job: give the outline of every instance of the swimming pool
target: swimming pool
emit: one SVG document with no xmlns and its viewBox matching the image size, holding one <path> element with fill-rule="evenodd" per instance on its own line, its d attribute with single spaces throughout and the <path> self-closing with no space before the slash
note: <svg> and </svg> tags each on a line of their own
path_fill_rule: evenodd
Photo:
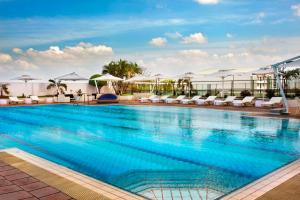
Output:
<svg viewBox="0 0 300 200">
<path fill-rule="evenodd" d="M 121 188 L 150 198 L 159 189 L 182 189 L 182 193 L 187 189 L 202 191 L 210 191 L 210 200 L 228 193 L 273 171 L 299 158 L 300 154 L 300 141 L 299 137 L 300 121 L 291 119 L 279 119 L 247 116 L 247 113 L 191 108 L 155 106 L 139 106 L 117 105 L 91 106 L 65 105 L 41 105 L 35 106 L 0 107 L 0 149 L 16 147 Z"/>
</svg>

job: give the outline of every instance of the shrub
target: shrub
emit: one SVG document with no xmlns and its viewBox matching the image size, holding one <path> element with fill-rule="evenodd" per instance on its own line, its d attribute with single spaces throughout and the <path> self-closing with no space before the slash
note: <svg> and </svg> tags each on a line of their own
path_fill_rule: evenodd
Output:
<svg viewBox="0 0 300 200">
<path fill-rule="evenodd" d="M 271 89 L 267 89 L 266 91 L 266 95 L 269 99 L 275 96 L 275 90 Z"/>
<path fill-rule="evenodd" d="M 243 98 L 247 96 L 251 96 L 251 92 L 248 90 L 243 90 L 242 92 L 241 90 L 240 96 L 243 97 Z"/>
</svg>

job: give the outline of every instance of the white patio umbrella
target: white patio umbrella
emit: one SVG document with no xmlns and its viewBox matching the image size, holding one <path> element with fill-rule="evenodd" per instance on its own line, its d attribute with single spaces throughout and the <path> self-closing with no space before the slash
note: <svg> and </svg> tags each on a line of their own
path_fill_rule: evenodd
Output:
<svg viewBox="0 0 300 200">
<path fill-rule="evenodd" d="M 158 91 L 158 85 L 160 81 L 167 80 L 175 80 L 176 78 L 168 76 L 161 74 L 156 74 L 150 77 L 153 78 L 156 82 L 156 94 Z"/>
<path fill-rule="evenodd" d="M 156 78 L 149 76 L 141 75 L 137 75 L 129 79 L 125 80 L 125 82 L 132 82 L 130 83 L 135 82 L 142 82 L 155 81 L 156 79 Z"/>
<path fill-rule="evenodd" d="M 90 79 L 95 81 L 95 83 L 97 90 L 98 94 L 99 92 L 97 84 L 96 80 L 97 81 L 106 81 L 108 82 L 108 86 L 111 87 L 111 83 L 114 82 L 118 81 L 122 81 L 124 80 L 118 77 L 116 77 L 108 73 L 106 74 L 105 74 L 99 77 L 92 79 Z"/>
<path fill-rule="evenodd" d="M 25 85 L 25 91 L 27 88 L 27 84 L 29 81 L 38 80 L 40 79 L 32 77 L 29 75 L 21 75 L 21 76 L 13 78 L 12 80 L 17 80 L 24 81 Z M 30 90 L 32 90 L 31 93 L 33 93 L 33 88 Z M 26 96 L 25 92 L 24 90 L 24 95 Z"/>
<path fill-rule="evenodd" d="M 197 76 L 195 73 L 191 72 L 187 72 L 183 74 L 178 76 L 179 80 L 180 79 L 188 80 L 189 96 L 190 97 L 191 95 L 191 88 L 190 86 L 191 80 Z"/>
<path fill-rule="evenodd" d="M 210 75 L 218 77 L 222 79 L 222 88 L 221 95 L 223 98 L 224 94 L 224 84 L 225 78 L 230 77 L 228 76 L 233 76 L 234 78 L 234 73 L 232 72 L 236 69 L 223 69 L 225 70 L 220 70 L 217 72 Z"/>
<path fill-rule="evenodd" d="M 67 74 L 54 78 L 54 80 L 59 81 L 75 81 L 90 80 L 86 78 L 81 76 L 74 72 Z M 57 90 L 59 93 L 59 89 L 56 83 Z"/>
</svg>

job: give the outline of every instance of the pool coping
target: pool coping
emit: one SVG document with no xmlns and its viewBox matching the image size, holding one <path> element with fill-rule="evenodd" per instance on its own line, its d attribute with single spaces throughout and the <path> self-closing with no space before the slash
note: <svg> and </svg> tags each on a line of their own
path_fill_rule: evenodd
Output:
<svg viewBox="0 0 300 200">
<path fill-rule="evenodd" d="M 300 174 L 300 159 L 297 159 L 291 163 L 282 167 L 251 183 L 235 191 L 220 198 L 220 199 L 225 200 L 254 200 L 262 196 L 267 193 L 271 190 L 278 186 L 297 175 Z"/>
<path fill-rule="evenodd" d="M 47 171 L 51 173 L 66 179 L 88 189 L 105 197 L 109 199 L 116 200 L 142 200 L 146 198 L 144 198 L 116 187 L 95 179 L 91 177 L 87 176 L 75 171 L 47 160 L 21 150 L 17 148 L 11 148 L 5 149 L 0 150 L 0 152 L 5 152 L 29 163 Z"/>
</svg>

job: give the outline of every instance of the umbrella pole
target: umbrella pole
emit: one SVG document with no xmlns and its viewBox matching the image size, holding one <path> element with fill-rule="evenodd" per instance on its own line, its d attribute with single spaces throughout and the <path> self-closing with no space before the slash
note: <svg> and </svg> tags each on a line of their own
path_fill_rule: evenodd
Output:
<svg viewBox="0 0 300 200">
<path fill-rule="evenodd" d="M 99 93 L 99 91 L 98 87 L 97 82 L 98 81 L 94 80 L 97 92 L 98 95 Z"/>
</svg>

